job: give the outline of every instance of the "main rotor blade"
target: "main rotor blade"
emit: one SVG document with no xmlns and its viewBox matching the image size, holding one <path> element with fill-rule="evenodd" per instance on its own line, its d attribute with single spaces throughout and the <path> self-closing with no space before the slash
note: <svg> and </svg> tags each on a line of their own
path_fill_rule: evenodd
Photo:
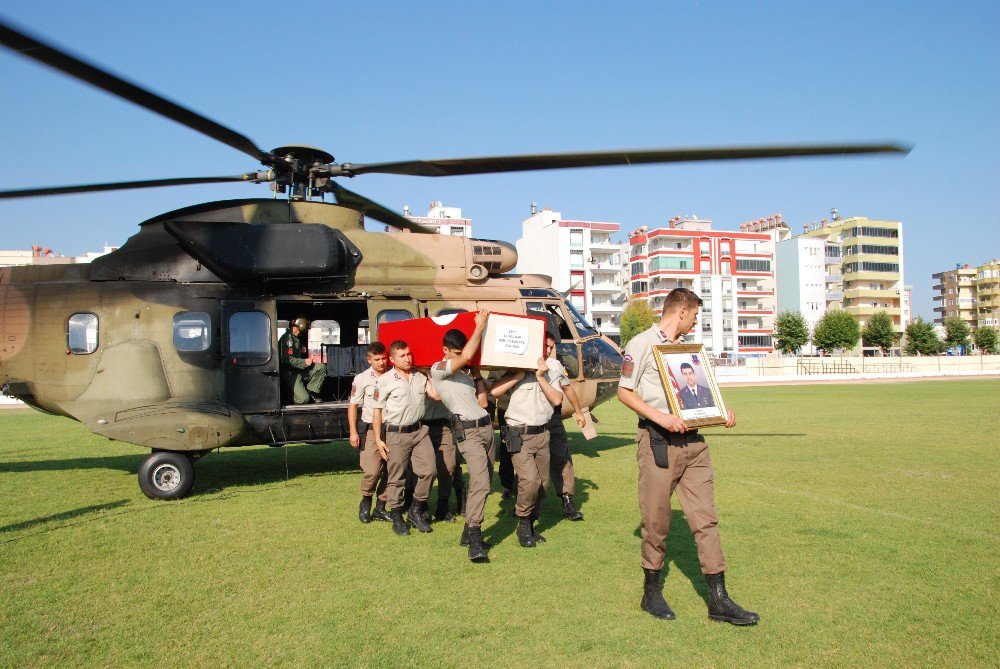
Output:
<svg viewBox="0 0 1000 669">
<path fill-rule="evenodd" d="M 5 199 L 93 192 L 134 189 L 169 186 L 246 181 L 251 181 L 250 175 L 229 176 L 178 178 L 91 184 L 68 186 L 60 186 L 0 191 L 0 199 Z"/>
<path fill-rule="evenodd" d="M 341 186 L 335 182 L 331 182 L 330 186 L 338 203 L 357 210 L 368 217 L 398 228 L 409 230 L 416 233 L 432 233 L 436 232 L 381 205 Z"/>
<path fill-rule="evenodd" d="M 137 105 L 179 123 L 241 151 L 266 165 L 273 165 L 276 161 L 274 157 L 259 148 L 248 138 L 210 119 L 73 56 L 17 30 L 0 20 L 0 44 L 24 56 L 35 60 Z"/>
<path fill-rule="evenodd" d="M 831 156 L 880 153 L 908 154 L 910 147 L 893 144 L 859 144 L 855 145 L 815 145 L 660 149 L 523 155 L 410 161 L 366 164 L 345 164 L 342 169 L 350 174 L 381 173 L 434 177 L 584 167 L 661 163 L 819 156 Z"/>
</svg>

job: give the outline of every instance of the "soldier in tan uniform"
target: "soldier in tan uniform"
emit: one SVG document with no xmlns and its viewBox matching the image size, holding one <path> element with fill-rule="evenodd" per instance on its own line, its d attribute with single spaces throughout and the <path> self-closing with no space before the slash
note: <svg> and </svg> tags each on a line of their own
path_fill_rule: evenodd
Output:
<svg viewBox="0 0 1000 669">
<path fill-rule="evenodd" d="M 410 532 L 402 515 L 405 482 L 408 466 L 416 478 L 413 502 L 407 512 L 407 521 L 422 532 L 431 532 L 431 526 L 425 517 L 429 494 L 435 468 L 434 455 L 427 429 L 421 422 L 424 415 L 427 377 L 412 368 L 412 354 L 406 342 L 397 339 L 389 347 L 390 360 L 395 367 L 378 378 L 374 397 L 373 428 L 377 448 L 387 461 L 388 475 L 387 497 L 394 532 L 398 535 L 406 535 Z"/>
<path fill-rule="evenodd" d="M 388 367 L 388 356 L 384 343 L 374 342 L 367 348 L 367 362 L 371 366 L 354 377 L 348 408 L 348 419 L 351 446 L 360 450 L 359 457 L 363 474 L 361 484 L 362 499 L 359 508 L 359 520 L 363 523 L 369 523 L 372 519 L 390 521 L 386 506 L 387 467 L 375 444 L 374 434 L 371 427 L 375 402 L 374 395 L 377 380 L 384 374 Z M 377 491 L 378 497 L 374 514 L 371 510 L 372 500 Z M 361 410 L 360 422 L 358 418 L 358 410 L 359 406 Z"/>
<path fill-rule="evenodd" d="M 654 616 L 663 619 L 674 619 L 675 615 L 663 598 L 660 577 L 666 550 L 665 545 L 671 521 L 671 497 L 675 489 L 696 543 L 699 559 L 710 591 L 709 616 L 712 620 L 729 622 L 738 625 L 752 625 L 759 621 L 757 614 L 744 610 L 731 600 L 726 591 L 724 573 L 726 565 L 722 550 L 714 498 L 713 472 L 707 444 L 696 430 L 688 430 L 681 418 L 671 413 L 652 350 L 653 345 L 679 343 L 696 321 L 701 299 L 689 289 L 676 288 L 666 296 L 660 321 L 630 340 L 626 346 L 618 395 L 620 401 L 639 415 L 637 460 L 639 466 L 638 491 L 642 531 L 642 564 L 645 574 L 644 593 L 640 606 Z M 735 413 L 729 412 L 726 428 L 736 424 Z"/>
<path fill-rule="evenodd" d="M 574 521 L 581 521 L 585 516 L 574 506 L 575 480 L 573 463 L 567 435 L 562 416 L 562 402 L 553 408 L 552 416 L 547 424 L 550 441 L 550 477 L 553 489 L 562 501 L 564 518 Z M 562 392 L 573 408 L 575 421 L 582 430 L 585 424 L 585 419 L 577 396 L 568 377 L 564 366 L 553 356 L 556 342 L 555 336 L 550 332 L 546 336 L 545 353 L 548 370 L 547 378 L 552 387 Z"/>
<path fill-rule="evenodd" d="M 548 483 L 550 457 L 548 423 L 552 415 L 553 407 L 561 402 L 562 393 L 551 386 L 547 378 L 548 368 L 545 358 L 539 358 L 537 368 L 531 373 L 520 371 L 509 373 L 500 379 L 492 388 L 491 395 L 498 397 L 509 391 L 510 399 L 505 415 L 507 425 L 506 441 L 517 477 L 517 497 L 515 512 L 519 519 L 516 535 L 522 547 L 534 547 L 537 543 L 546 541 L 543 536 L 535 531 L 534 522 L 539 517 L 540 505 L 545 496 L 545 489 Z"/>
<path fill-rule="evenodd" d="M 457 451 L 451 428 L 452 414 L 443 403 L 428 393 L 425 405 L 423 424 L 427 426 L 435 458 L 438 493 L 436 509 L 434 516 L 436 521 L 455 522 L 455 517 L 449 509 L 449 504 L 457 461 Z M 426 375 L 430 377 L 429 371 Z"/>
<path fill-rule="evenodd" d="M 442 344 L 444 359 L 432 366 L 430 396 L 439 398 L 454 417 L 454 433 L 460 450 L 469 470 L 469 483 L 465 514 L 466 521 L 460 544 L 468 547 L 469 559 L 477 562 L 487 560 L 488 544 L 483 541 L 481 533 L 485 504 L 490 488 L 490 477 L 494 453 L 492 420 L 486 409 L 488 403 L 486 383 L 476 369 L 469 375 L 463 370 L 478 350 L 489 312 L 481 311 L 476 316 L 476 327 L 470 339 L 454 328 L 445 333 Z"/>
</svg>

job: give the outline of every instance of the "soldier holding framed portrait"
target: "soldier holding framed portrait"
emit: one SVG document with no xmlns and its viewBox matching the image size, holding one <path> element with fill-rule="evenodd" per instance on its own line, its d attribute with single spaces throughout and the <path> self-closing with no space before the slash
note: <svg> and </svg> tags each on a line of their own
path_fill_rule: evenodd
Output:
<svg viewBox="0 0 1000 669">
<path fill-rule="evenodd" d="M 671 516 L 671 495 L 676 491 L 696 543 L 701 568 L 709 587 L 709 619 L 740 625 L 753 625 L 759 621 L 757 614 L 744 610 L 729 597 L 725 584 L 726 563 L 722 550 L 714 498 L 714 476 L 708 448 L 703 437 L 687 424 L 693 421 L 707 421 L 700 424 L 722 424 L 730 428 L 736 425 L 735 413 L 724 409 L 720 394 L 712 397 L 714 407 L 690 407 L 687 411 L 714 412 L 715 416 L 683 418 L 679 384 L 672 383 L 669 365 L 672 349 L 695 324 L 702 301 L 693 291 L 677 287 L 666 296 L 660 320 L 649 329 L 635 336 L 626 346 L 618 395 L 619 400 L 638 415 L 638 493 L 641 516 L 642 562 L 645 579 L 641 607 L 657 618 L 671 620 L 675 615 L 663 598 L 660 577 L 664 563 Z M 693 370 L 692 352 L 676 353 L 687 356 Z M 678 374 L 683 374 L 678 361 Z"/>
</svg>

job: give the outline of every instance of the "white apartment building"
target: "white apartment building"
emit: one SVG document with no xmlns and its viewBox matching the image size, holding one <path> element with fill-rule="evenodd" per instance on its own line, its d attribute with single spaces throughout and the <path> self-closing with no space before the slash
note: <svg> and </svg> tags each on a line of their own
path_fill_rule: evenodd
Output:
<svg viewBox="0 0 1000 669">
<path fill-rule="evenodd" d="M 454 236 L 472 237 L 472 220 L 462 216 L 461 207 L 445 207 L 441 201 L 435 201 L 430 203 L 427 215 L 422 217 L 412 216 L 408 205 L 404 207 L 404 216 L 426 227 L 436 229 L 439 234 Z"/>
<path fill-rule="evenodd" d="M 522 222 L 522 236 L 515 242 L 518 254 L 517 272 L 543 274 L 551 277 L 553 288 L 569 295 L 568 299 L 599 331 L 617 341 L 620 333 L 619 320 L 627 298 L 627 283 L 625 278 L 627 245 L 615 242 L 612 238 L 620 229 L 619 223 L 571 220 L 563 220 L 561 213 L 546 208 L 536 212 L 533 206 L 532 215 Z"/>
<path fill-rule="evenodd" d="M 825 315 L 827 300 L 836 297 L 828 294 L 825 269 L 826 247 L 824 240 L 815 238 L 795 237 L 777 243 L 775 258 L 776 262 L 777 306 L 779 314 L 786 311 L 797 311 L 802 314 L 811 334 L 817 322 Z M 810 341 L 803 349 L 802 353 L 813 354 L 817 353 Z"/>
</svg>

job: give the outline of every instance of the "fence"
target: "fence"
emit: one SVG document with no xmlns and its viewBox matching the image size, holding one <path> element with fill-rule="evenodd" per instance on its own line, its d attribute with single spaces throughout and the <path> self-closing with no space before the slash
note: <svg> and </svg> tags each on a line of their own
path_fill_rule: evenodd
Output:
<svg viewBox="0 0 1000 669">
<path fill-rule="evenodd" d="M 811 380 L 859 378 L 905 378 L 910 377 L 1000 375 L 1000 355 L 872 357 L 803 357 L 772 355 L 737 360 L 727 359 L 712 360 L 717 379 L 723 382 L 727 380 L 737 381 L 768 380 Z"/>
</svg>

